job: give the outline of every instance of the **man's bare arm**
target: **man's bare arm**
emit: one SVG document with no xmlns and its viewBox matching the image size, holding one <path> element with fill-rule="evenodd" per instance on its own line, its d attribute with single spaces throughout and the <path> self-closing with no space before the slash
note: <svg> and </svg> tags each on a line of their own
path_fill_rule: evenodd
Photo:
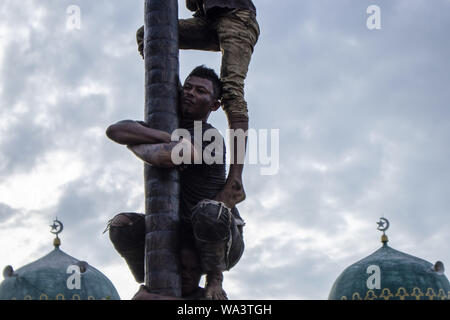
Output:
<svg viewBox="0 0 450 320">
<path fill-rule="evenodd" d="M 117 143 L 124 145 L 154 144 L 157 143 L 167 143 L 171 142 L 171 135 L 163 131 L 151 128 L 146 127 L 135 121 L 129 120 L 124 120 L 116 123 L 108 127 L 106 134 L 109 138 Z"/>
<path fill-rule="evenodd" d="M 181 147 L 177 150 L 182 153 L 177 155 L 182 158 L 184 152 L 190 152 L 189 156 L 190 164 L 194 163 L 194 159 L 199 156 L 199 152 L 197 152 L 191 142 L 185 139 L 180 140 L 182 141 L 176 142 L 178 141 L 167 143 L 151 144 L 129 145 L 128 148 L 139 158 L 143 161 L 151 165 L 158 167 L 167 168 L 171 168 L 176 166 L 179 164 L 175 164 L 172 158 L 172 151 L 175 147 L 175 146 L 179 145 Z"/>
<path fill-rule="evenodd" d="M 128 148 L 139 158 L 143 161 L 149 164 L 157 167 L 170 168 L 175 166 L 171 158 L 172 148 L 179 142 L 170 142 L 172 143 L 149 144 L 129 145 Z"/>
</svg>

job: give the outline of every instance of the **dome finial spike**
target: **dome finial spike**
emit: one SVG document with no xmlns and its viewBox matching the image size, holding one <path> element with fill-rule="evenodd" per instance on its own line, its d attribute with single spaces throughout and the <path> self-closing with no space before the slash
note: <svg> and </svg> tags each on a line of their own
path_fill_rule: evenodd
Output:
<svg viewBox="0 0 450 320">
<path fill-rule="evenodd" d="M 387 219 L 383 217 L 381 217 L 379 222 L 377 222 L 378 227 L 377 228 L 378 230 L 383 232 L 383 234 L 381 238 L 381 242 L 384 244 L 382 245 L 386 245 L 388 241 L 388 238 L 385 232 L 389 227 L 390 225 L 389 221 Z"/>
<path fill-rule="evenodd" d="M 63 225 L 61 221 L 57 220 L 57 217 L 53 222 L 53 223 L 54 224 L 50 225 L 51 229 L 51 233 L 56 235 L 56 238 L 55 238 L 53 243 L 55 247 L 55 248 L 59 248 L 61 242 L 58 236 L 58 234 L 62 232 L 63 230 Z"/>
</svg>

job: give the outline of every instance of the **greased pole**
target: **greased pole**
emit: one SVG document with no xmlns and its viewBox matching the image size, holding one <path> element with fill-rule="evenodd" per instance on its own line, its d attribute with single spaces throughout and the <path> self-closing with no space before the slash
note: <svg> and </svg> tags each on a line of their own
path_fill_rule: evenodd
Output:
<svg viewBox="0 0 450 320">
<path fill-rule="evenodd" d="M 144 174 L 145 178 L 145 211 L 146 215 L 145 264 L 145 283 L 150 292 L 163 295 L 181 297 L 181 271 L 179 257 L 179 238 L 178 234 L 179 222 L 179 173 L 176 169 L 155 168 L 145 164 Z M 178 0 L 145 0 L 145 30 L 144 45 L 145 67 L 145 120 L 151 127 L 171 133 L 180 126 L 177 109 L 178 101 L 179 58 L 178 37 Z"/>
</svg>

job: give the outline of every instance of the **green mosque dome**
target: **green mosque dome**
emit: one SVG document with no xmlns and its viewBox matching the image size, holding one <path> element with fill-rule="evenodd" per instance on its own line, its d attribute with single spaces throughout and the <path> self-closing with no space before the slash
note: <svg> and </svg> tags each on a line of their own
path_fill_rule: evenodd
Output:
<svg viewBox="0 0 450 320">
<path fill-rule="evenodd" d="M 98 270 L 90 265 L 86 262 L 78 260 L 59 249 L 60 241 L 57 235 L 54 243 L 55 247 L 53 251 L 36 261 L 15 270 L 10 266 L 6 267 L 3 272 L 4 280 L 0 285 L 0 300 L 114 300 L 120 300 L 118 293 L 111 281 Z M 56 223 L 61 223 L 55 219 L 54 228 Z"/>
<path fill-rule="evenodd" d="M 384 233 L 382 238 L 383 246 L 372 254 L 345 269 L 335 282 L 329 295 L 329 300 L 446 300 L 450 299 L 450 285 L 449 281 L 444 274 L 444 266 L 442 262 L 438 262 L 434 264 L 408 254 L 395 250 L 387 245 L 388 240 L 384 232 L 387 228 L 379 229 Z M 387 219 L 383 219 L 388 224 Z"/>
</svg>

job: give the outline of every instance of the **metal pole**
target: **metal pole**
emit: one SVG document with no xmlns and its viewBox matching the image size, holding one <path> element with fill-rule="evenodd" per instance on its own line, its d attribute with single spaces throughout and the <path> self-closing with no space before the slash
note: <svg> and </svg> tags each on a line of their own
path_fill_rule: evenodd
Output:
<svg viewBox="0 0 450 320">
<path fill-rule="evenodd" d="M 144 45 L 145 67 L 145 120 L 151 127 L 171 133 L 179 126 L 179 122 L 177 109 L 178 101 L 179 63 L 178 34 L 178 0 L 145 0 L 145 32 Z M 179 238 L 178 234 L 179 222 L 179 175 L 177 169 L 169 169 L 157 168 L 146 165 L 144 170 L 145 180 L 146 243 L 145 248 L 145 283 L 150 292 L 170 296 L 181 297 L 181 271 L 179 257 Z"/>
</svg>

